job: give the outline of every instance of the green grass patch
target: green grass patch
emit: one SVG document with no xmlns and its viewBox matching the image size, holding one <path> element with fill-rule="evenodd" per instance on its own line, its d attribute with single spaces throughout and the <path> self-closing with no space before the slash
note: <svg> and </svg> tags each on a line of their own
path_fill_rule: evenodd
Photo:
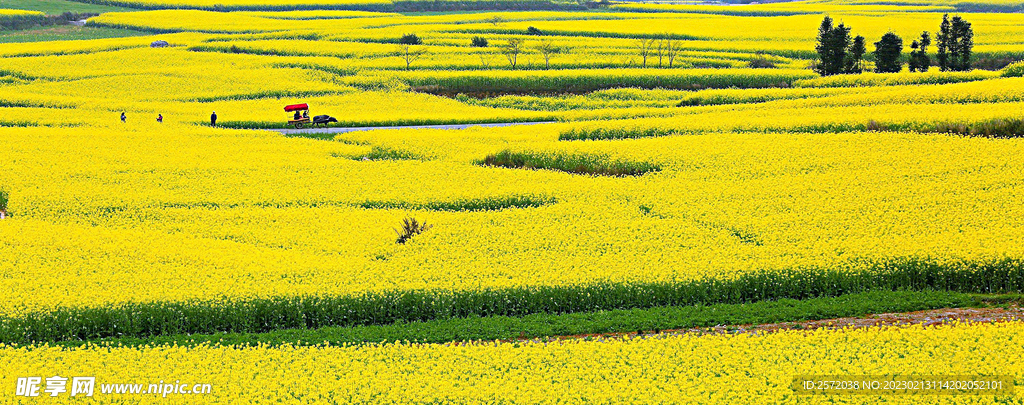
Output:
<svg viewBox="0 0 1024 405">
<path fill-rule="evenodd" d="M 622 88 L 690 90 L 736 88 L 765 88 L 790 87 L 794 81 L 815 77 L 814 73 L 808 70 L 766 69 L 718 69 L 621 68 L 613 69 L 519 70 L 455 71 L 437 71 L 421 70 L 413 72 L 390 72 L 394 77 L 407 83 L 416 91 L 453 97 L 461 93 L 473 96 L 489 96 L 515 94 L 580 94 L 612 88 Z"/>
<path fill-rule="evenodd" d="M 36 42 L 70 40 L 79 40 L 113 38 L 147 35 L 147 33 L 132 30 L 100 27 L 65 25 L 60 25 L 13 31 L 0 31 L 0 43 L 15 43 Z"/>
<path fill-rule="evenodd" d="M 306 132 L 304 133 L 285 133 L 281 135 L 290 138 L 302 138 L 319 140 L 326 141 L 334 141 L 337 134 L 331 133 L 312 133 Z M 337 154 L 333 154 L 332 152 L 332 156 L 337 157 L 346 157 L 348 156 Z"/>
<path fill-rule="evenodd" d="M 204 97 L 196 97 L 184 100 L 182 101 L 199 102 L 206 103 L 220 101 L 266 99 L 272 98 L 276 99 L 289 98 L 314 97 L 326 96 L 352 93 L 352 90 L 316 90 L 294 91 L 269 90 L 265 91 L 251 93 Z"/>
<path fill-rule="evenodd" d="M 471 125 L 475 124 L 549 122 L 553 121 L 557 117 L 549 116 L 526 118 L 504 117 L 498 116 L 485 119 L 443 118 L 417 118 L 413 119 L 400 117 L 394 117 L 378 119 L 351 121 L 346 121 L 343 115 L 343 110 L 322 112 L 325 114 L 334 116 L 340 122 L 332 123 L 328 127 L 359 128 L 386 127 L 405 127 L 435 125 Z M 294 125 L 289 125 L 285 119 L 279 121 L 218 121 L 217 126 L 235 129 L 294 129 Z M 324 134 L 301 134 L 293 133 L 288 136 L 299 137 L 306 137 L 316 139 L 330 140 L 330 137 L 323 137 Z M 196 125 L 208 125 L 210 121 L 195 121 Z M 306 128 L 312 128 L 310 123 Z"/>
<path fill-rule="evenodd" d="M 105 206 L 90 210 L 87 215 L 99 217 L 111 217 L 119 215 L 139 215 L 138 209 L 205 209 L 209 210 L 222 209 L 235 209 L 248 207 L 272 209 L 294 208 L 355 207 L 367 209 L 394 209 L 417 210 L 450 211 L 475 211 L 500 210 L 514 208 L 530 208 L 555 203 L 555 198 L 531 195 L 507 196 L 479 198 L 471 198 L 442 201 L 411 202 L 399 201 L 368 201 L 360 202 L 323 200 L 317 201 L 309 201 L 234 203 L 223 203 L 207 201 L 198 201 L 183 203 L 165 203 L 150 207 Z"/>
<path fill-rule="evenodd" d="M 563 141 L 580 140 L 604 140 L 627 139 L 633 139 L 674 135 L 678 135 L 685 132 L 674 128 L 650 127 L 637 127 L 633 128 L 611 127 L 591 127 L 589 128 L 571 128 L 560 133 L 558 139 Z"/>
<path fill-rule="evenodd" d="M 525 11 L 540 10 L 584 10 L 584 7 L 575 2 L 542 0 L 402 0 L 386 2 L 370 1 L 365 3 L 349 2 L 340 2 L 336 4 L 310 4 L 298 2 L 278 5 L 262 4 L 248 5 L 244 4 L 232 5 L 161 5 L 150 2 L 131 0 L 79 0 L 84 3 L 144 9 L 198 9 L 225 12 L 232 11 L 284 11 L 307 10 L 347 10 L 389 12 L 435 12 L 489 10 Z"/>
<path fill-rule="evenodd" d="M 947 84 L 986 80 L 1001 77 L 1004 73 L 979 70 L 964 72 L 941 72 L 934 69 L 930 72 L 922 73 L 911 73 L 907 72 L 897 73 L 868 73 L 844 75 L 836 75 L 811 79 L 797 80 L 792 84 L 796 87 L 822 88 L 847 87 L 893 86 L 904 85 L 935 84 Z"/>
<path fill-rule="evenodd" d="M 921 124 L 917 123 L 902 124 L 892 123 L 881 123 L 871 120 L 860 130 L 879 131 L 913 131 L 927 133 L 938 133 L 977 137 L 1000 138 L 1017 138 L 1024 137 L 1024 119 L 1016 118 L 1002 118 L 975 122 L 942 122 Z"/>
<path fill-rule="evenodd" d="M 569 173 L 578 174 L 610 176 L 635 176 L 647 173 L 661 171 L 661 166 L 652 163 L 618 160 L 602 155 L 567 154 L 544 152 L 515 152 L 507 150 L 495 154 L 489 155 L 476 163 L 480 165 L 522 169 L 540 169 L 560 171 Z"/>
<path fill-rule="evenodd" d="M 535 196 L 509 196 L 505 197 L 498 197 L 475 199 L 463 199 L 452 201 L 440 201 L 421 203 L 415 203 L 384 201 L 367 201 L 358 206 L 368 209 L 396 209 L 419 210 L 448 211 L 493 211 L 517 208 L 532 208 L 554 203 L 554 199 Z"/>
<path fill-rule="evenodd" d="M 96 308 L 60 308 L 0 319 L 0 343 L 20 343 L 99 339 L 108 337 L 145 338 L 162 335 L 232 333 L 262 333 L 289 328 L 314 329 L 332 326 L 384 325 L 395 323 L 438 320 L 476 316 L 521 316 L 533 314 L 562 314 L 652 307 L 748 303 L 766 300 L 815 298 L 878 290 L 944 290 L 971 293 L 1019 293 L 1024 291 L 1024 262 L 1012 259 L 979 262 L 943 263 L 917 258 L 902 258 L 876 263 L 870 268 L 859 271 L 812 269 L 761 272 L 743 275 L 731 280 L 707 278 L 688 281 L 615 283 L 609 282 L 584 285 L 528 287 L 458 291 L 434 290 L 403 290 L 374 292 L 349 296 L 305 296 L 250 299 L 225 299 L 174 302 L 124 303 Z"/>
<path fill-rule="evenodd" d="M 0 0 L 0 8 L 39 11 L 48 15 L 58 15 L 66 12 L 79 13 L 98 13 L 128 11 L 132 10 L 122 7 L 99 4 L 94 4 L 86 2 L 59 0 Z"/>
<path fill-rule="evenodd" d="M 425 158 L 412 152 L 380 146 L 372 146 L 370 151 L 365 154 L 353 157 L 354 160 L 370 160 L 374 161 L 381 160 L 425 160 Z"/>
<path fill-rule="evenodd" d="M 315 345 L 328 343 L 333 345 L 406 341 L 424 343 L 437 343 L 467 341 L 528 339 L 558 336 L 611 333 L 646 332 L 727 325 L 762 324 L 863 316 L 871 314 L 975 306 L 979 300 L 967 294 L 933 291 L 871 291 L 862 293 L 802 300 L 784 299 L 751 303 L 661 307 L 566 314 L 535 314 L 518 317 L 501 316 L 460 318 L 426 321 L 402 322 L 386 325 L 331 327 L 316 329 L 290 329 L 261 333 L 233 333 L 161 336 L 149 338 L 117 338 L 60 342 L 62 346 L 79 346 L 88 343 L 108 345 L 139 346 L 157 344 L 200 345 L 209 344 L 243 346 L 266 345 Z M 1006 302 L 1005 296 L 991 296 L 990 301 Z"/>
</svg>

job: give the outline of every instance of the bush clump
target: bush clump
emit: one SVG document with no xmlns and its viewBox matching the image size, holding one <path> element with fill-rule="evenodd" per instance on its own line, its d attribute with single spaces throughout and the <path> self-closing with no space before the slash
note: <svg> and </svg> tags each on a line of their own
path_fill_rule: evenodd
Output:
<svg viewBox="0 0 1024 405">
<path fill-rule="evenodd" d="M 487 39 L 481 36 L 474 36 L 471 41 L 471 46 L 474 47 L 488 47 L 489 43 L 488 43 Z"/>
<path fill-rule="evenodd" d="M 771 60 L 767 58 L 763 52 L 758 52 L 755 58 L 754 58 L 747 63 L 747 67 L 756 69 L 765 68 L 776 68 L 776 64 Z"/>
<path fill-rule="evenodd" d="M 405 34 L 399 39 L 399 43 L 405 45 L 421 45 L 422 41 L 416 34 L 412 33 L 413 34 Z"/>
</svg>

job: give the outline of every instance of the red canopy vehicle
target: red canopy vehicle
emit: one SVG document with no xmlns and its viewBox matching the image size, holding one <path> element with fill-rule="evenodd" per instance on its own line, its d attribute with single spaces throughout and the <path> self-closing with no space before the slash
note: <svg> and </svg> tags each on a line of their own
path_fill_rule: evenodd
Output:
<svg viewBox="0 0 1024 405">
<path fill-rule="evenodd" d="M 296 129 L 301 129 L 304 124 L 308 124 L 310 121 L 308 114 L 308 104 L 305 103 L 301 104 L 288 105 L 283 109 L 287 112 L 295 112 L 294 116 L 288 122 L 289 125 L 294 125 Z M 302 113 L 300 114 L 300 110 Z"/>
<path fill-rule="evenodd" d="M 312 121 L 308 113 L 309 108 L 307 103 L 288 105 L 283 109 L 287 112 L 295 112 L 295 113 L 288 122 L 289 125 L 293 125 L 297 129 L 302 129 L 304 125 L 312 123 L 313 126 L 321 125 L 327 128 L 332 123 L 338 123 L 337 119 L 328 115 L 319 115 L 312 118 Z"/>
</svg>

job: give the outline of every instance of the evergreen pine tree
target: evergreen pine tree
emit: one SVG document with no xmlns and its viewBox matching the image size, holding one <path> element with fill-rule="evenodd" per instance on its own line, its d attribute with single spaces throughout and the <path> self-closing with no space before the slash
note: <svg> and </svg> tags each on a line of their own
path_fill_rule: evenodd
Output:
<svg viewBox="0 0 1024 405">
<path fill-rule="evenodd" d="M 829 16 L 825 16 L 819 28 L 816 48 L 819 58 L 815 71 L 824 76 L 846 73 L 858 73 L 862 71 L 862 58 L 866 52 L 865 41 L 863 37 L 859 36 L 851 40 L 850 29 L 843 24 L 833 26 L 833 21 Z"/>
<path fill-rule="evenodd" d="M 884 34 L 880 41 L 874 43 L 876 49 L 874 52 L 876 59 L 876 72 L 883 73 L 892 73 L 901 72 L 903 63 L 900 58 L 902 53 L 903 45 L 902 39 L 897 35 L 891 32 Z M 918 44 L 915 40 L 914 45 Z"/>
<path fill-rule="evenodd" d="M 862 62 L 863 56 L 867 53 L 865 42 L 865 37 L 858 35 L 853 40 L 848 49 L 844 65 L 845 65 L 844 73 L 852 74 L 853 73 L 860 73 L 863 71 Z M 847 27 L 847 39 L 849 30 Z"/>
<path fill-rule="evenodd" d="M 944 14 L 940 29 L 936 36 L 937 46 L 937 59 L 939 67 L 941 71 L 946 71 L 950 70 L 950 48 L 953 38 L 952 28 L 947 14 Z"/>
<path fill-rule="evenodd" d="M 834 34 L 833 20 L 829 16 L 825 16 L 819 28 L 817 39 L 816 49 L 820 60 L 816 68 L 817 73 L 826 76 L 839 73 L 839 67 L 836 63 L 836 49 L 832 46 Z M 846 50 L 844 45 L 843 50 Z"/>
<path fill-rule="evenodd" d="M 931 62 L 930 58 L 927 54 L 927 49 L 931 43 L 930 34 L 926 31 L 921 34 L 920 39 L 913 42 L 911 46 L 912 49 L 908 66 L 911 72 L 919 71 L 922 72 L 926 72 L 930 69 Z"/>
<path fill-rule="evenodd" d="M 954 16 L 951 21 L 951 28 L 953 35 L 955 48 L 956 52 L 951 52 L 950 65 L 951 69 L 957 71 L 966 71 L 971 70 L 971 57 L 973 45 L 973 30 L 970 23 L 958 16 Z"/>
</svg>

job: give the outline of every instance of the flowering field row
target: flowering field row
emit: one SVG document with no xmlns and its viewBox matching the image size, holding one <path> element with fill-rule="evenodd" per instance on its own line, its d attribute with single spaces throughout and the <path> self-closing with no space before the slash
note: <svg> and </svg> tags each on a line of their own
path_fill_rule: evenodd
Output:
<svg viewBox="0 0 1024 405">
<path fill-rule="evenodd" d="M 966 374 L 1008 376 L 1018 384 L 1024 373 L 1020 363 L 1024 323 L 1008 322 L 952 325 L 779 332 L 765 335 L 670 335 L 589 341 L 490 343 L 449 345 L 389 344 L 364 346 L 252 347 L 197 346 L 107 347 L 88 346 L 72 349 L 44 346 L 5 346 L 0 349 L 0 384 L 14 388 L 17 377 L 95 377 L 94 402 L 179 403 L 243 401 L 249 403 L 320 403 L 331 400 L 352 403 L 689 403 L 766 401 L 776 403 L 835 403 L 837 396 L 797 396 L 791 386 L 795 375 L 959 375 Z M 212 385 L 210 395 L 184 395 L 102 394 L 99 384 L 156 384 L 160 381 Z M 928 396 L 929 402 L 959 404 L 1020 401 L 1019 392 L 1011 395 L 954 395 Z M 922 397 L 911 395 L 842 395 L 842 403 L 919 403 Z M 53 399 L 61 403 L 77 403 L 83 400 L 64 393 Z"/>
<path fill-rule="evenodd" d="M 432 289 L 458 291 L 529 286 L 566 286 L 608 282 L 669 282 L 708 279 L 728 280 L 764 269 L 802 274 L 799 269 L 863 270 L 886 258 L 921 257 L 940 263 L 983 262 L 1020 257 L 1021 207 L 1018 203 L 1021 144 L 1011 140 L 882 133 L 836 134 L 714 134 L 599 142 L 558 142 L 559 133 L 574 123 L 499 129 L 384 131 L 345 134 L 330 142 L 266 134 L 134 121 L 129 125 L 87 126 L 57 132 L 47 128 L 1 129 L 9 158 L 0 163 L 11 198 L 11 218 L 0 222 L 5 250 L 0 262 L 19 271 L 0 303 L 5 314 L 43 311 L 58 307 L 98 308 L 125 302 L 174 302 L 221 297 L 241 299 L 311 295 L 346 296 L 371 291 Z M 553 171 L 480 167 L 473 162 L 504 150 L 609 156 L 616 160 L 658 163 L 662 171 L 631 178 L 592 177 Z M 457 212 L 428 209 L 452 201 L 496 199 L 528 195 L 551 203 L 531 208 Z M 435 226 L 406 245 L 395 245 L 394 229 L 409 214 Z M 423 160 L 352 160 L 371 152 L 373 146 L 411 153 Z"/>
</svg>

